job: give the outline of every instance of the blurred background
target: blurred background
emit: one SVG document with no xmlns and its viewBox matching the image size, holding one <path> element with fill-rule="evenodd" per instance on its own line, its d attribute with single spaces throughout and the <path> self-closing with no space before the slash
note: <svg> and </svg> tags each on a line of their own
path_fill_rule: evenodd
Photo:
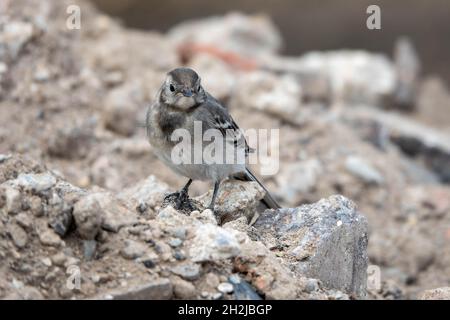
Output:
<svg viewBox="0 0 450 320">
<path fill-rule="evenodd" d="M 229 108 L 231 114 L 242 129 L 279 129 L 280 170 L 274 176 L 259 176 L 284 207 L 298 207 L 339 193 L 351 199 L 369 222 L 369 263 L 381 267 L 382 287 L 368 291 L 371 299 L 418 298 L 424 290 L 450 286 L 450 19 L 450 1 L 446 0 L 376 0 L 268 1 L 244 0 L 211 1 L 67 0 L 2 0 L 0 5 L 0 184 L 6 184 L 20 173 L 44 170 L 37 162 L 82 190 L 105 190 L 114 196 L 154 175 L 152 189 L 177 191 L 186 181 L 159 161 L 148 142 L 143 124 L 147 109 L 152 103 L 168 71 L 183 64 L 194 69 L 201 75 L 203 86 Z M 28 283 L 41 283 L 46 274 L 30 277 L 8 267 L 26 265 L 20 255 L 14 253 L 1 279 L 19 279 Z M 381 30 L 366 29 L 367 7 L 375 3 L 381 7 Z M 23 249 L 29 264 L 39 261 L 32 253 L 40 250 L 35 241 Z M 192 197 L 211 189 L 210 183 L 194 182 L 190 189 Z M 139 209 L 148 217 L 155 217 L 161 198 Z M 74 25 L 67 8 L 76 4 L 81 11 L 80 27 Z M 276 252 L 277 256 L 290 261 L 290 249 L 296 247 L 294 239 Z M 36 197 L 24 193 L 24 208 L 29 209 Z M 62 209 L 45 200 L 51 214 L 60 214 Z M 62 297 L 54 290 L 46 293 L 46 297 Z M 6 293 L 13 287 L 8 282 L 2 287 Z M 4 215 L 8 225 L 13 220 Z M 65 273 L 58 275 L 65 282 Z"/>
<path fill-rule="evenodd" d="M 448 63 L 450 55 L 450 26 L 449 22 L 450 12 L 450 2 L 446 0 L 400 0 L 396 1 L 384 0 L 272 0 L 265 1 L 249 0 L 210 1 L 206 0 L 181 1 L 171 0 L 166 1 L 136 0 L 91 0 L 103 11 L 121 19 L 126 26 L 133 28 L 166 31 L 179 22 L 190 19 L 195 19 L 215 15 L 222 15 L 231 11 L 237 11 L 251 14 L 260 13 L 267 14 L 278 27 L 284 39 L 283 54 L 296 55 L 312 50 L 326 50 L 346 48 L 355 49 L 364 49 L 391 54 L 395 42 L 399 36 L 408 35 L 416 46 L 423 65 L 424 72 L 437 74 L 450 83 L 450 69 Z M 382 9 L 382 29 L 377 31 L 367 29 L 365 24 L 367 16 L 366 9 L 370 4 L 378 4 Z"/>
</svg>

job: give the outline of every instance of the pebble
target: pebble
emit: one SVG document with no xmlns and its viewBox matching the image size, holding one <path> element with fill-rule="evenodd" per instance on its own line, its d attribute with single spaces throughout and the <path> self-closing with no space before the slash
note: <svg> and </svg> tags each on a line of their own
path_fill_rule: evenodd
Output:
<svg viewBox="0 0 450 320">
<path fill-rule="evenodd" d="M 200 273 L 201 269 L 199 265 L 195 264 L 187 263 L 183 263 L 185 264 L 180 264 L 170 269 L 172 273 L 178 275 L 187 280 L 192 280 L 190 281 L 196 280 L 200 277 Z"/>
<path fill-rule="evenodd" d="M 232 293 L 234 289 L 232 284 L 228 282 L 223 282 L 222 284 L 221 282 L 217 288 L 221 293 L 228 294 Z"/>
<path fill-rule="evenodd" d="M 19 248 L 21 248 L 25 247 L 28 241 L 28 237 L 26 232 L 24 231 L 22 227 L 15 223 L 10 223 L 9 225 L 8 223 L 7 231 L 8 233 L 11 237 L 15 245 Z"/>
<path fill-rule="evenodd" d="M 176 238 L 174 239 L 173 239 L 169 241 L 169 245 L 174 248 L 179 247 L 181 244 L 182 246 L 183 241 L 181 239 L 177 238 Z"/>
<path fill-rule="evenodd" d="M 121 255 L 126 259 L 135 259 L 141 257 L 145 252 L 147 248 L 145 245 L 139 242 L 132 240 L 126 240 L 125 242 L 125 246 L 121 251 Z"/>
<path fill-rule="evenodd" d="M 30 190 L 37 193 L 48 190 L 49 189 L 56 184 L 56 178 L 49 173 L 29 174 L 23 174 L 23 173 L 18 176 L 17 181 L 18 185 L 22 187 L 27 190 Z"/>
</svg>

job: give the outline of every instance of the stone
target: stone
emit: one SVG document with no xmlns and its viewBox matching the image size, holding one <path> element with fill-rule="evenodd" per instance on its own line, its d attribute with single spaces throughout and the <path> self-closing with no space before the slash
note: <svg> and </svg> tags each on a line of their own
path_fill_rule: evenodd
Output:
<svg viewBox="0 0 450 320">
<path fill-rule="evenodd" d="M 152 175 L 131 187 L 119 193 L 118 198 L 122 200 L 127 203 L 129 208 L 135 208 L 142 203 L 146 203 L 149 207 L 153 208 L 162 203 L 165 193 L 169 191 L 169 187 L 164 183 L 158 180 L 155 176 Z"/>
<path fill-rule="evenodd" d="M 48 246 L 59 247 L 62 243 L 62 242 L 59 236 L 53 230 L 49 228 L 45 222 L 41 221 L 39 221 L 39 222 L 36 226 L 36 231 L 38 235 L 40 241 L 43 245 Z"/>
<path fill-rule="evenodd" d="M 28 212 L 22 212 L 17 215 L 16 215 L 14 220 L 22 227 L 26 230 L 30 231 L 32 229 L 33 225 L 33 221 Z"/>
<path fill-rule="evenodd" d="M 312 191 L 316 186 L 319 178 L 324 170 L 317 158 L 310 159 L 296 162 L 292 164 L 284 166 L 276 177 L 277 182 L 281 189 L 277 193 L 284 196 L 283 197 L 289 204 L 294 205 L 298 203 L 299 199 L 299 195 Z"/>
<path fill-rule="evenodd" d="M 295 124 L 301 122 L 301 103 L 302 95 L 300 86 L 295 78 L 289 75 L 280 76 L 264 71 L 256 71 L 244 75 L 240 77 L 230 103 L 231 108 L 246 108 L 255 110 L 259 110 L 278 117 L 284 120 Z"/>
<path fill-rule="evenodd" d="M 32 38 L 34 34 L 34 29 L 32 24 L 27 22 L 19 21 L 10 21 L 4 25 L 0 33 L 0 60 L 4 60 L 8 59 L 15 60 L 23 48 Z"/>
<path fill-rule="evenodd" d="M 122 256 L 126 259 L 135 259 L 140 257 L 144 255 L 147 249 L 147 246 L 139 242 L 132 240 L 128 239 L 126 240 L 125 241 L 125 245 L 120 252 Z"/>
<path fill-rule="evenodd" d="M 35 193 L 38 193 L 49 190 L 51 188 L 56 184 L 56 180 L 55 176 L 50 173 L 46 172 L 47 173 L 29 174 L 23 174 L 25 173 L 20 174 L 16 180 L 17 185 L 18 185 L 26 190 L 29 190 Z"/>
<path fill-rule="evenodd" d="M 187 263 L 183 263 L 175 266 L 170 269 L 171 272 L 184 278 L 184 279 L 194 281 L 192 280 L 197 280 L 200 276 L 201 267 L 197 264 Z"/>
<path fill-rule="evenodd" d="M 410 39 L 406 37 L 401 37 L 395 42 L 394 53 L 394 60 L 397 77 L 397 82 L 394 94 L 394 101 L 397 108 L 410 110 L 415 107 L 420 71 L 421 67 L 418 55 Z"/>
<path fill-rule="evenodd" d="M 27 234 L 23 228 L 21 227 L 16 223 L 11 223 L 7 225 L 7 231 L 14 243 L 18 248 L 24 248 L 28 242 L 28 238 Z"/>
<path fill-rule="evenodd" d="M 7 186 L 3 186 L 1 190 L 0 190 L 4 195 L 5 208 L 6 212 L 10 213 L 11 214 L 16 214 L 20 212 L 21 211 L 22 203 L 22 197 L 20 191 L 19 191 L 14 188 Z"/>
<path fill-rule="evenodd" d="M 447 133 L 422 124 L 412 119 L 404 117 L 398 114 L 384 112 L 370 108 L 362 107 L 360 108 L 355 108 L 350 112 L 345 112 L 343 117 L 352 124 L 356 125 L 359 123 L 371 123 L 383 128 L 386 132 L 387 137 L 403 151 L 403 153 L 416 159 L 424 163 L 426 167 L 435 172 L 442 182 L 450 182 L 450 135 Z"/>
<path fill-rule="evenodd" d="M 104 213 L 95 195 L 89 195 L 80 199 L 74 206 L 73 211 L 73 215 L 77 229 L 77 231 L 83 239 L 90 240 L 94 239 L 100 230 L 102 224 L 102 220 Z"/>
<path fill-rule="evenodd" d="M 48 153 L 52 156 L 65 159 L 82 159 L 87 156 L 95 139 L 95 127 L 97 122 L 97 118 L 90 118 L 83 122 L 74 124 L 70 123 L 66 124 L 60 124 L 57 130 L 50 138 L 48 142 Z"/>
<path fill-rule="evenodd" d="M 175 298 L 180 299 L 195 299 L 197 295 L 197 291 L 195 286 L 192 283 L 182 279 L 178 277 L 174 277 L 172 280 L 173 289 Z"/>
<path fill-rule="evenodd" d="M 259 202 L 265 195 L 265 191 L 255 182 L 251 182 L 235 180 L 228 180 L 221 183 L 217 196 L 215 206 L 215 214 L 220 217 L 222 223 L 236 219 L 244 215 L 250 221 L 254 215 Z M 204 207 L 208 207 L 212 194 L 212 190 L 194 199 L 201 203 Z M 201 214 L 204 216 L 205 212 Z M 215 220 L 214 215 L 213 218 Z"/>
<path fill-rule="evenodd" d="M 233 289 L 236 300 L 262 300 L 262 298 L 256 293 L 255 289 L 251 286 L 244 280 L 240 278 L 238 274 L 234 274 L 229 277 L 229 281 L 233 284 Z"/>
<path fill-rule="evenodd" d="M 170 29 L 168 35 L 171 42 L 178 46 L 189 44 L 198 44 L 208 48 L 216 48 L 216 50 L 238 54 L 246 57 L 253 58 L 277 52 L 281 47 L 282 40 L 279 32 L 267 16 L 263 15 L 246 15 L 239 13 L 231 13 L 224 16 L 220 16 L 184 22 L 177 25 Z"/>
<path fill-rule="evenodd" d="M 350 156 L 346 158 L 345 167 L 350 173 L 359 178 L 365 182 L 369 184 L 373 184 L 380 185 L 384 183 L 384 179 L 380 172 L 372 166 L 364 159 L 357 156 Z"/>
<path fill-rule="evenodd" d="M 141 106 L 144 99 L 142 89 L 137 81 L 127 83 L 108 92 L 104 99 L 104 110 L 103 117 L 105 122 L 106 128 L 110 130 L 125 136 L 131 136 L 136 131 L 138 122 L 137 119 L 139 107 Z"/>
<path fill-rule="evenodd" d="M 332 196 L 310 205 L 304 205 L 297 208 L 289 208 L 274 210 L 267 210 L 259 217 L 254 226 L 264 236 L 272 236 L 283 242 L 286 251 L 298 260 L 290 264 L 298 272 L 303 275 L 321 280 L 326 288 L 337 289 L 363 298 L 366 294 L 368 256 L 366 251 L 368 239 L 367 221 L 364 216 L 360 215 L 351 201 L 342 196 Z"/>
<path fill-rule="evenodd" d="M 350 104 L 366 103 L 372 105 L 376 105 L 380 103 L 384 97 L 392 95 L 396 87 L 397 77 L 394 66 L 390 60 L 385 56 L 381 54 L 375 54 L 360 50 L 337 50 L 339 51 L 317 52 L 309 52 L 297 59 L 297 69 L 306 73 L 323 74 L 329 82 L 332 99 L 332 101 L 343 101 Z"/>
<path fill-rule="evenodd" d="M 102 228 L 106 230 L 114 232 L 118 232 L 121 228 L 125 226 L 129 226 L 135 224 L 138 220 L 136 214 L 125 206 L 121 201 L 114 197 L 110 193 L 104 192 L 98 192 L 90 196 L 96 199 L 100 207 L 102 214 Z"/>
<path fill-rule="evenodd" d="M 190 244 L 189 255 L 193 262 L 215 261 L 234 257 L 240 253 L 240 246 L 235 234 L 236 232 L 232 230 L 227 230 L 211 224 L 204 224 L 206 225 L 201 225 L 196 228 L 194 237 Z"/>
<path fill-rule="evenodd" d="M 222 293 L 226 294 L 230 294 L 232 293 L 234 289 L 232 284 L 228 282 L 223 282 L 222 284 L 221 282 L 217 288 L 217 290 L 221 292 Z"/>
<path fill-rule="evenodd" d="M 169 279 L 165 278 L 160 278 L 148 282 L 142 285 L 138 285 L 115 292 L 108 294 L 108 296 L 111 296 L 113 300 L 166 300 L 172 298 L 173 294 L 173 288 L 172 284 Z M 104 295 L 103 298 L 107 298 Z"/>
<path fill-rule="evenodd" d="M 424 291 L 420 296 L 421 301 L 422 300 L 450 300 L 450 287 L 441 287 L 443 288 L 438 288 Z"/>
</svg>

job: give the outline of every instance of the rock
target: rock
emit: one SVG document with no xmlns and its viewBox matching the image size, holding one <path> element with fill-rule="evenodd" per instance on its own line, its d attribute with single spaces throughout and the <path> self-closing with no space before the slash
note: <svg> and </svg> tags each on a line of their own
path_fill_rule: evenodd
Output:
<svg viewBox="0 0 450 320">
<path fill-rule="evenodd" d="M 38 235 L 40 241 L 43 245 L 48 246 L 58 247 L 60 246 L 62 242 L 60 238 L 53 230 L 49 228 L 45 222 L 41 221 L 39 221 L 39 222 L 36 226 L 36 231 Z"/>
<path fill-rule="evenodd" d="M 394 67 L 390 61 L 383 55 L 370 53 L 363 51 L 339 50 L 341 51 L 317 52 L 310 52 L 300 57 L 297 61 L 297 69 L 306 74 L 323 74 L 328 80 L 332 96 L 332 100 L 340 101 L 344 101 L 351 104 L 360 103 L 364 103 L 376 105 L 385 97 L 393 94 L 396 84 L 396 75 Z"/>
<path fill-rule="evenodd" d="M 22 227 L 26 230 L 31 230 L 33 226 L 33 221 L 29 214 L 24 212 L 20 212 L 17 216 L 16 215 L 14 220 Z"/>
<path fill-rule="evenodd" d="M 73 211 L 73 215 L 77 229 L 77 231 L 83 239 L 90 240 L 94 239 L 100 230 L 102 224 L 102 220 L 104 213 L 95 195 L 89 195 L 80 199 L 75 205 Z"/>
<path fill-rule="evenodd" d="M 236 301 L 237 300 L 262 300 L 262 299 L 248 283 L 240 278 L 239 275 L 235 274 L 229 277 L 229 281 L 233 284 L 233 289 Z"/>
<path fill-rule="evenodd" d="M 397 107 L 404 109 L 412 109 L 415 105 L 416 100 L 420 69 L 420 63 L 418 55 L 410 39 L 406 37 L 401 37 L 396 41 L 394 51 L 394 60 L 397 77 L 396 89 L 394 95 L 394 101 Z"/>
<path fill-rule="evenodd" d="M 195 286 L 190 282 L 184 280 L 178 277 L 174 277 L 171 281 L 172 281 L 173 289 L 175 298 L 180 299 L 195 299 L 197 295 L 197 291 Z"/>
<path fill-rule="evenodd" d="M 24 286 L 18 289 L 17 289 L 12 293 L 8 295 L 3 299 L 7 300 L 42 300 L 45 298 L 44 297 L 39 290 L 33 287 L 29 286 Z"/>
<path fill-rule="evenodd" d="M 284 166 L 276 177 L 277 183 L 280 187 L 280 189 L 277 193 L 284 196 L 283 197 L 290 205 L 296 205 L 299 201 L 299 195 L 312 191 L 315 188 L 319 178 L 324 170 L 319 160 L 315 158 L 297 162 Z"/>
<path fill-rule="evenodd" d="M 170 269 L 172 273 L 178 275 L 187 280 L 191 280 L 192 281 L 197 280 L 200 276 L 201 267 L 197 264 L 187 263 L 182 263 Z"/>
<path fill-rule="evenodd" d="M 168 186 L 164 183 L 158 180 L 155 176 L 152 175 L 138 183 L 134 186 L 124 190 L 117 196 L 122 200 L 127 203 L 130 208 L 136 208 L 139 204 L 144 203 L 153 208 L 159 204 L 161 204 L 165 193 L 169 191 Z"/>
<path fill-rule="evenodd" d="M 422 122 L 429 124 L 435 127 L 440 127 L 445 128 L 450 122 L 450 115 L 448 111 L 450 108 L 450 93 L 447 87 L 447 83 L 442 79 L 437 76 L 428 76 L 421 79 L 421 84 L 417 94 L 416 105 L 417 118 Z"/>
<path fill-rule="evenodd" d="M 22 203 L 22 197 L 20 191 L 16 190 L 16 189 L 9 186 L 3 186 L 0 190 L 0 197 L 2 197 L 5 199 L 3 200 L 6 212 L 12 214 L 16 214 L 20 212 L 21 211 Z"/>
<path fill-rule="evenodd" d="M 34 34 L 34 29 L 32 24 L 27 22 L 17 21 L 10 21 L 4 25 L 0 33 L 0 60 L 4 60 L 8 59 L 15 60 L 22 49 L 32 38 Z"/>
<path fill-rule="evenodd" d="M 214 261 L 231 258 L 239 254 L 240 250 L 240 246 L 233 230 L 226 230 L 217 226 L 208 224 L 198 226 L 195 230 L 194 238 L 190 243 L 189 255 L 193 262 Z"/>
<path fill-rule="evenodd" d="M 173 287 L 169 279 L 165 278 L 161 278 L 154 280 L 150 281 L 142 285 L 138 285 L 118 292 L 114 292 L 109 294 L 114 300 L 161 300 L 170 299 L 173 294 Z"/>
<path fill-rule="evenodd" d="M 86 157 L 94 141 L 95 136 L 94 132 L 97 120 L 94 117 L 85 122 L 78 124 L 68 124 L 60 125 L 55 134 L 51 136 L 48 142 L 48 153 L 52 156 L 67 159 L 82 159 Z"/>
<path fill-rule="evenodd" d="M 302 97 L 301 93 L 301 89 L 296 79 L 289 75 L 280 76 L 264 71 L 255 71 L 241 76 L 236 86 L 236 90 L 232 97 L 230 104 L 230 108 L 246 108 L 263 111 L 294 124 L 301 122 L 301 101 Z"/>
<path fill-rule="evenodd" d="M 424 291 L 421 295 L 420 298 L 422 300 L 450 300 L 450 287 L 441 287 L 443 288 L 438 288 Z"/>
<path fill-rule="evenodd" d="M 106 96 L 103 103 L 104 105 L 104 111 L 103 115 L 106 127 L 107 128 L 115 132 L 125 136 L 130 136 L 135 132 L 138 127 L 138 123 L 137 119 L 138 111 L 144 100 L 142 89 L 137 81 L 125 84 L 110 91 Z"/>
<path fill-rule="evenodd" d="M 264 235 L 274 237 L 283 243 L 286 251 L 299 261 L 291 263 L 293 267 L 301 274 L 310 277 L 320 279 L 326 287 L 335 289 L 354 294 L 359 297 L 364 297 L 366 293 L 367 269 L 368 260 L 366 251 L 367 247 L 367 220 L 357 212 L 352 202 L 341 196 L 332 196 L 327 199 L 323 199 L 314 204 L 301 206 L 297 208 L 290 208 L 274 210 L 267 210 L 259 217 L 254 226 Z"/>
<path fill-rule="evenodd" d="M 228 180 L 221 183 L 217 196 L 215 206 L 215 214 L 221 218 L 222 222 L 230 221 L 238 218 L 244 215 L 250 221 L 254 215 L 259 202 L 265 195 L 265 191 L 255 182 L 250 182 L 234 180 Z M 198 201 L 205 207 L 209 205 L 212 195 L 212 189 L 205 194 L 194 199 Z"/>
<path fill-rule="evenodd" d="M 121 251 L 121 255 L 126 259 L 135 259 L 140 257 L 144 255 L 147 249 L 147 246 L 139 242 L 133 240 L 127 239 L 125 242 L 125 246 L 123 247 Z"/>
<path fill-rule="evenodd" d="M 232 293 L 234 289 L 232 284 L 228 282 L 223 282 L 222 284 L 221 282 L 217 288 L 217 290 L 221 292 L 222 293 L 226 294 L 230 294 Z"/>
<path fill-rule="evenodd" d="M 44 209 L 40 197 L 36 196 L 31 196 L 33 197 L 28 198 L 30 207 L 30 211 L 32 212 L 35 217 L 41 217 L 44 213 Z"/>
<path fill-rule="evenodd" d="M 28 242 L 28 238 L 27 234 L 24 229 L 17 224 L 15 223 L 11 223 L 7 225 L 7 231 L 14 243 L 18 248 L 24 248 Z"/>
<path fill-rule="evenodd" d="M 179 247 L 181 244 L 182 246 L 183 241 L 177 238 L 170 240 L 169 245 L 174 248 Z"/>
<path fill-rule="evenodd" d="M 21 187 L 27 190 L 31 191 L 35 193 L 40 193 L 48 190 L 53 187 L 56 183 L 56 178 L 52 174 L 48 173 L 41 173 L 37 174 L 20 174 L 15 182 Z"/>
<path fill-rule="evenodd" d="M 239 54 L 252 58 L 276 52 L 280 49 L 282 40 L 278 31 L 266 16 L 258 15 L 248 16 L 238 13 L 231 13 L 221 17 L 213 17 L 181 23 L 169 30 L 168 37 L 175 45 L 180 46 L 184 44 L 196 44 Z"/>
<path fill-rule="evenodd" d="M 345 162 L 345 166 L 348 171 L 365 182 L 369 184 L 373 184 L 380 185 L 384 183 L 384 180 L 382 176 L 379 172 L 363 159 L 359 157 L 355 156 L 348 156 Z"/>
<path fill-rule="evenodd" d="M 114 232 L 118 232 L 120 228 L 125 226 L 132 225 L 137 222 L 137 218 L 136 214 L 127 208 L 122 202 L 118 200 L 110 194 L 105 192 L 100 192 L 90 195 L 95 198 L 100 206 L 101 210 L 103 214 L 102 221 L 102 227 L 106 230 Z"/>
<path fill-rule="evenodd" d="M 428 168 L 436 173 L 440 178 L 442 182 L 446 182 L 450 181 L 450 135 L 445 133 L 424 125 L 411 119 L 405 118 L 398 114 L 390 113 L 367 108 L 355 108 L 350 112 L 345 112 L 344 118 L 352 124 L 356 125 L 359 123 L 375 123 L 384 128 L 388 137 L 395 144 L 407 155 L 422 161 Z"/>
</svg>

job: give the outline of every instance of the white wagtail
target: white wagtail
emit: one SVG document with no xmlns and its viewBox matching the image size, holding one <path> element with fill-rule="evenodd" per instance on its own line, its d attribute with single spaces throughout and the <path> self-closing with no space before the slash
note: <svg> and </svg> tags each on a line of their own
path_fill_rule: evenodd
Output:
<svg viewBox="0 0 450 320">
<path fill-rule="evenodd" d="M 223 145 L 227 144 L 233 146 L 237 152 L 242 151 L 244 158 L 253 150 L 249 148 L 241 131 L 225 107 L 202 87 L 200 78 L 196 72 L 189 68 L 177 68 L 169 72 L 157 95 L 157 99 L 148 109 L 146 119 L 147 134 L 158 158 L 178 174 L 189 178 L 187 183 L 176 195 L 180 201 L 188 200 L 188 189 L 193 180 L 205 180 L 214 182 L 214 188 L 212 198 L 208 208 L 214 211 L 214 205 L 220 183 L 224 179 L 231 177 L 247 181 L 256 181 L 267 193 L 261 202 L 268 208 L 276 208 L 280 207 L 267 190 L 257 179 L 247 167 L 245 161 L 232 163 L 227 162 L 207 163 L 202 160 L 201 162 L 189 161 L 179 162 L 173 160 L 173 150 L 178 141 L 174 141 L 173 134 L 177 129 L 183 129 L 191 135 L 192 140 L 187 139 L 188 146 L 193 148 L 194 152 L 203 152 L 203 150 L 195 150 L 194 139 L 199 139 L 195 135 L 195 123 L 201 123 L 201 147 L 205 148 L 207 144 L 203 139 L 203 134 L 210 129 L 217 129 L 223 136 Z"/>
</svg>

